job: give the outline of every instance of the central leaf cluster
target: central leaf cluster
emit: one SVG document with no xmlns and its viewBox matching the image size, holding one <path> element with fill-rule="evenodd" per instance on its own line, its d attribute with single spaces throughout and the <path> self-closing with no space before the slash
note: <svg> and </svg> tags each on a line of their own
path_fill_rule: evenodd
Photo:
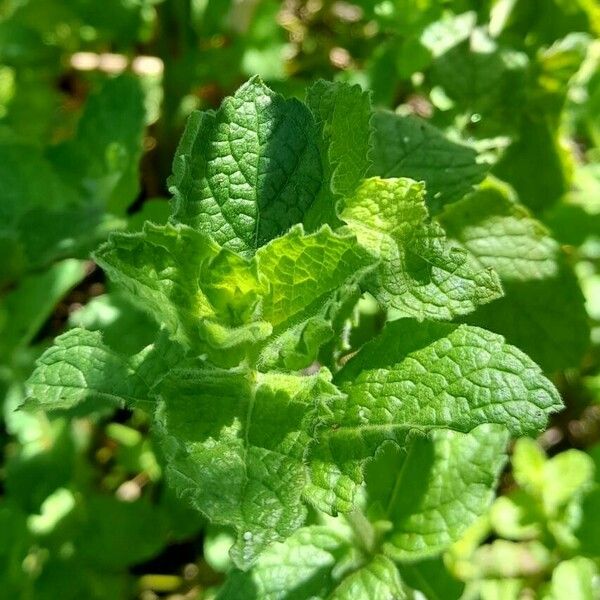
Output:
<svg viewBox="0 0 600 600">
<path fill-rule="evenodd" d="M 407 178 L 364 178 L 374 168 L 370 160 L 372 125 L 369 97 L 356 86 L 319 82 L 308 92 L 307 103 L 282 98 L 253 78 L 216 111 L 192 114 L 177 152 L 170 184 L 174 210 L 169 225 L 146 224 L 142 232 L 113 234 L 94 256 L 103 269 L 163 326 L 156 344 L 129 358 L 103 343 L 101 335 L 76 329 L 65 334 L 42 357 L 30 383 L 30 403 L 67 411 L 86 402 L 133 405 L 152 412 L 171 485 L 214 523 L 232 526 L 238 535 L 231 554 L 239 567 L 248 568 L 271 543 L 289 538 L 292 545 L 307 518 L 307 504 L 326 514 L 348 513 L 361 506 L 382 533 L 366 568 L 388 569 L 390 561 L 434 555 L 451 542 L 488 503 L 503 463 L 508 436 L 538 432 L 561 403 L 555 389 L 531 360 L 498 335 L 476 327 L 445 323 L 503 295 L 497 272 L 476 259 L 466 248 L 448 240 L 441 225 L 430 218 L 425 186 Z M 370 293 L 395 320 L 342 365 L 339 357 L 345 324 L 362 293 Z M 394 114 L 379 122 L 394 131 Z M 401 490 L 414 489 L 413 502 Z"/>
</svg>

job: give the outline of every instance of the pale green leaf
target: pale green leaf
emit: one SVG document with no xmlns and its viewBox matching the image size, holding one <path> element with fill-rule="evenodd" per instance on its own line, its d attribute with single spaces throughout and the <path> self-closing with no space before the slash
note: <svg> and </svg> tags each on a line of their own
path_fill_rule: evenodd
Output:
<svg viewBox="0 0 600 600">
<path fill-rule="evenodd" d="M 548 600 L 560 600 L 566 598 L 570 600 L 595 600 L 597 597 L 597 586 L 593 583 L 598 574 L 598 569 L 592 560 L 581 557 L 576 557 L 569 560 L 563 561 L 555 568 L 552 574 L 551 589 Z"/>
<path fill-rule="evenodd" d="M 545 466 L 547 461 L 545 453 L 542 449 L 534 440 L 527 438 L 522 438 L 515 443 L 512 457 L 513 475 L 518 485 L 525 490 L 534 495 L 541 495 L 544 483 L 543 479 Z"/>
<path fill-rule="evenodd" d="M 425 201 L 423 185 L 408 179 L 385 179 L 373 178 L 364 181 L 355 194 L 346 199 L 341 217 L 356 235 L 360 243 L 381 261 L 375 274 L 367 279 L 365 286 L 384 307 L 395 309 L 402 316 L 413 316 L 417 318 L 449 319 L 473 311 L 477 306 L 499 298 L 502 292 L 498 278 L 491 268 L 480 266 L 466 251 L 447 241 L 443 230 L 438 224 L 430 221 Z"/>
<path fill-rule="evenodd" d="M 549 516 L 555 515 L 559 509 L 576 498 L 581 497 L 582 493 L 588 490 L 592 484 L 594 473 L 594 465 L 590 456 L 583 452 L 573 449 L 560 453 L 548 460 L 544 465 L 543 484 L 543 493 L 542 498 L 546 511 Z"/>
<path fill-rule="evenodd" d="M 493 514 L 494 522 L 499 523 L 501 529 L 509 529 L 509 537 L 519 539 L 528 530 L 540 529 L 542 523 L 549 522 L 555 536 L 571 538 L 570 529 L 579 524 L 580 520 L 578 507 L 584 494 L 590 490 L 594 477 L 594 461 L 587 453 L 572 448 L 548 459 L 538 443 L 524 437 L 516 442 L 513 454 L 513 476 L 521 489 L 512 494 L 503 501 L 499 500 Z"/>
<path fill-rule="evenodd" d="M 206 235 L 184 225 L 172 225 L 160 226 L 147 222 L 142 232 L 130 234 L 114 234 L 95 254 L 96 259 L 114 281 L 123 286 L 140 305 L 168 330 L 174 339 L 188 346 L 209 352 L 214 360 L 234 364 L 240 360 L 246 346 L 269 335 L 271 327 L 262 321 L 248 322 L 256 305 L 258 283 L 255 268 L 247 261 L 229 251 L 222 249 Z"/>
<path fill-rule="evenodd" d="M 490 543 L 477 548 L 470 560 L 471 564 L 469 578 L 476 579 L 492 579 L 508 580 L 512 579 L 539 576 L 551 567 L 553 558 L 550 550 L 537 540 L 521 542 L 515 542 L 497 539 Z M 508 597 L 518 598 L 518 595 Z"/>
<path fill-rule="evenodd" d="M 512 491 L 509 496 L 501 496 L 494 502 L 489 515 L 491 527 L 500 536 L 507 539 L 519 541 L 533 539 L 539 536 L 542 532 L 545 517 L 536 499 L 522 490 Z"/>
<path fill-rule="evenodd" d="M 305 310 L 311 311 L 311 305 L 322 305 L 330 295 L 350 280 L 359 278 L 375 262 L 366 251 L 361 248 L 353 235 L 338 235 L 326 226 L 313 234 L 304 235 L 300 227 L 295 227 L 285 236 L 272 241 L 257 252 L 256 257 L 259 273 L 270 283 L 268 294 L 264 297 L 262 307 L 262 317 L 276 327 L 289 320 L 298 318 L 298 314 Z"/>
<path fill-rule="evenodd" d="M 272 325 L 273 332 L 267 343 L 261 348 L 258 363 L 261 369 L 283 365 L 290 369 L 295 370 L 309 366 L 316 358 L 320 347 L 331 339 L 336 329 L 341 327 L 340 316 L 346 313 L 358 299 L 358 285 L 362 278 L 376 263 L 372 256 L 361 247 L 353 235 L 333 233 L 328 225 L 311 234 L 303 234 L 301 226 L 293 227 L 285 236 L 274 240 L 259 250 L 255 257 L 260 278 L 267 284 L 262 296 L 261 317 Z"/>
<path fill-rule="evenodd" d="M 294 227 L 285 236 L 276 239 L 260 249 L 252 260 L 245 259 L 227 249 L 222 249 L 204 234 L 184 225 L 157 226 L 146 222 L 143 232 L 134 234 L 115 234 L 96 254 L 96 258 L 114 280 L 124 286 L 136 301 L 169 330 L 174 338 L 184 344 L 208 354 L 213 362 L 229 366 L 237 364 L 252 347 L 260 344 L 259 363 L 264 367 L 281 363 L 297 369 L 307 366 L 316 358 L 317 349 L 333 335 L 331 320 L 338 306 L 352 291 L 344 292 L 345 286 L 356 287 L 361 277 L 374 262 L 371 256 L 357 244 L 353 235 L 337 235 L 327 227 L 311 234 L 304 234 L 301 226 Z"/>
</svg>

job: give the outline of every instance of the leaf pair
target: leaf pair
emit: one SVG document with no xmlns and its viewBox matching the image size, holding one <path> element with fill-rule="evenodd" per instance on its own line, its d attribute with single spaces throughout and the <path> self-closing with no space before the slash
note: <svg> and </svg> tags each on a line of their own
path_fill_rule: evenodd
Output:
<svg viewBox="0 0 600 600">
<path fill-rule="evenodd" d="M 540 430 L 549 415 L 561 405 L 555 389 L 525 355 L 504 343 L 500 336 L 464 325 L 420 324 L 409 319 L 389 324 L 382 335 L 364 348 L 331 383 L 325 373 L 309 376 L 278 373 L 259 373 L 245 367 L 223 371 L 200 362 L 172 370 L 165 349 L 145 350 L 126 365 L 103 347 L 97 335 L 73 330 L 57 340 L 59 345 L 46 353 L 30 381 L 30 394 L 46 408 L 71 408 L 93 399 L 137 404 L 151 394 L 158 397 L 157 427 L 168 462 L 168 474 L 175 487 L 214 522 L 232 525 L 239 532 L 235 555 L 239 565 L 248 565 L 269 542 L 286 537 L 304 522 L 306 501 L 331 514 L 350 511 L 355 506 L 357 487 L 363 480 L 364 466 L 385 441 L 409 453 L 401 461 L 395 450 L 397 477 L 373 477 L 388 512 L 376 518 L 391 521 L 390 554 L 397 557 L 416 552 L 428 555 L 443 547 L 444 540 L 455 537 L 443 528 L 436 534 L 426 510 L 438 511 L 435 488 L 406 507 L 397 491 L 381 489 L 396 479 L 399 491 L 410 485 L 440 485 L 457 490 L 455 504 L 445 504 L 451 529 L 465 526 L 454 518 L 455 510 L 467 510 L 473 497 L 485 503 L 503 458 L 506 430 L 516 435 Z M 402 534 L 402 521 L 395 512 L 398 501 L 400 514 L 409 515 L 425 529 Z M 458 449 L 451 475 L 441 477 L 437 461 L 447 461 L 455 444 Z M 470 446 L 482 464 L 460 460 Z M 493 441 L 494 451 L 487 460 L 482 448 Z M 121 372 L 138 364 L 137 372 Z M 431 493 L 429 510 L 425 499 Z M 82 345 L 87 338 L 89 351 Z"/>
<path fill-rule="evenodd" d="M 374 136 L 377 151 L 375 172 L 387 171 L 385 153 L 401 147 L 405 138 L 421 126 L 411 121 L 406 126 L 400 117 L 386 113 L 377 115 L 375 135 L 371 132 L 371 110 L 368 95 L 355 86 L 318 82 L 308 91 L 307 106 L 295 100 L 285 100 L 254 78 L 243 86 L 214 113 L 194 113 L 189 122 L 177 152 L 170 184 L 174 197 L 174 220 L 207 234 L 224 247 L 250 257 L 266 242 L 286 232 L 292 225 L 303 222 L 310 231 L 325 223 L 336 227 L 346 221 L 360 243 L 381 262 L 379 273 L 366 287 L 385 305 L 399 310 L 401 315 L 422 318 L 449 319 L 503 295 L 497 276 L 470 260 L 467 252 L 446 241 L 441 226 L 430 222 L 423 188 L 409 180 L 362 180 L 371 167 L 370 148 Z M 485 165 L 478 165 L 473 150 L 448 142 L 428 129 L 424 141 L 433 136 L 445 156 L 458 151 L 464 164 L 476 175 L 454 184 L 456 191 L 443 197 L 442 201 L 456 200 L 484 175 Z M 456 174 L 453 161 L 430 183 L 448 187 Z M 425 166 L 404 168 L 399 158 L 393 174 L 438 173 Z"/>
</svg>

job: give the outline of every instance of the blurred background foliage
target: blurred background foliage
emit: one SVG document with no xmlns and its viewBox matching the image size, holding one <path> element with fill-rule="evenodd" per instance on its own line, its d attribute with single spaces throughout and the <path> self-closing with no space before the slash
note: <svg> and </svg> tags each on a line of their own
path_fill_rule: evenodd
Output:
<svg viewBox="0 0 600 600">
<path fill-rule="evenodd" d="M 103 330 L 106 343 L 123 351 L 137 352 L 154 338 L 156 325 L 112 289 L 87 255 L 112 229 L 139 229 L 146 218 L 159 222 L 167 219 L 171 160 L 187 116 L 193 109 L 213 109 L 250 75 L 259 74 L 273 89 L 302 97 L 306 85 L 320 77 L 356 83 L 371 91 L 374 105 L 397 113 L 379 113 L 374 119 L 401 118 L 402 132 L 427 120 L 425 138 L 377 139 L 373 150 L 389 169 L 379 175 L 425 178 L 440 220 L 451 236 L 453 220 L 468 217 L 479 230 L 510 225 L 511 210 L 529 211 L 530 227 L 555 267 L 543 277 L 529 281 L 497 264 L 507 296 L 479 310 L 467 320 L 499 332 L 531 355 L 557 383 L 568 405 L 538 442 L 518 440 L 492 510 L 443 556 L 420 566 L 431 578 L 414 580 L 408 567 L 403 576 L 429 598 L 490 598 L 590 599 L 599 597 L 600 533 L 600 74 L 600 5 L 594 0 L 102 0 L 0 0 L 0 393 L 4 399 L 0 438 L 0 596 L 17 599 L 213 598 L 228 568 L 229 532 L 208 527 L 161 484 L 161 463 L 142 412 L 95 413 L 93 418 L 33 416 L 15 410 L 22 400 L 24 382 L 37 358 L 57 334 L 74 325 Z M 443 210 L 444 196 L 452 193 L 442 176 L 437 187 L 435 169 L 460 169 L 460 154 L 451 165 L 435 165 L 436 148 L 457 142 L 470 146 L 489 175 L 481 189 Z M 371 302 L 360 302 L 350 340 L 356 345 L 385 318 Z M 497 218 L 479 218 L 477 209 L 493 196 L 500 209 Z"/>
</svg>

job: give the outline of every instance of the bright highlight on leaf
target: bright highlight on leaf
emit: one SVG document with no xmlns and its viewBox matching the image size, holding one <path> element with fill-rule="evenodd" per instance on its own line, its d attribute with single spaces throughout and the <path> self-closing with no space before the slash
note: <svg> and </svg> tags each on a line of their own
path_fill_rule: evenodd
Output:
<svg viewBox="0 0 600 600">
<path fill-rule="evenodd" d="M 407 179 L 385 179 L 373 178 L 364 181 L 353 195 L 346 199 L 341 217 L 356 234 L 359 242 L 381 260 L 376 274 L 368 279 L 365 286 L 383 305 L 396 310 L 401 316 L 413 316 L 418 318 L 447 319 L 471 312 L 479 305 L 487 303 L 501 296 L 502 290 L 498 277 L 492 269 L 482 267 L 457 245 L 447 241 L 443 229 L 436 223 L 431 221 L 426 207 L 423 184 Z"/>
</svg>

